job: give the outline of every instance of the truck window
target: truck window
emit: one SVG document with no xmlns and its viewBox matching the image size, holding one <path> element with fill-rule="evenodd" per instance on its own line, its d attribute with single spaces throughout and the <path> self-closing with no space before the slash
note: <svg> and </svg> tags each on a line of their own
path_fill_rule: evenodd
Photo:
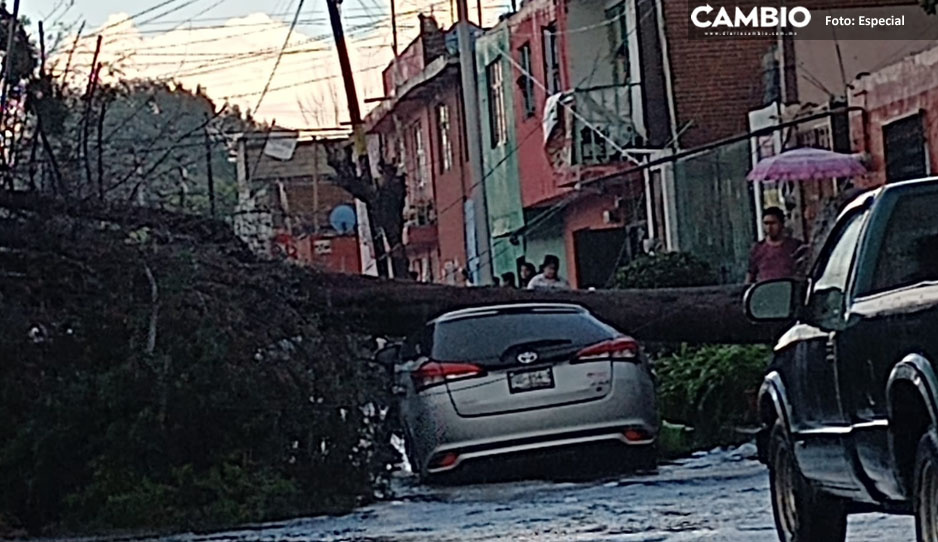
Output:
<svg viewBox="0 0 938 542">
<path fill-rule="evenodd" d="M 863 218 L 867 216 L 865 212 L 857 212 L 842 223 L 834 233 L 836 239 L 823 254 L 815 273 L 815 279 L 812 291 L 835 289 L 846 292 L 847 283 L 859 236 L 862 230 Z"/>
<path fill-rule="evenodd" d="M 919 192 L 904 194 L 896 201 L 885 227 L 881 245 L 876 259 L 870 291 L 865 293 L 872 294 L 915 284 L 920 282 L 938 280 L 938 216 L 935 211 L 938 207 L 938 190 L 925 193 Z"/>
</svg>

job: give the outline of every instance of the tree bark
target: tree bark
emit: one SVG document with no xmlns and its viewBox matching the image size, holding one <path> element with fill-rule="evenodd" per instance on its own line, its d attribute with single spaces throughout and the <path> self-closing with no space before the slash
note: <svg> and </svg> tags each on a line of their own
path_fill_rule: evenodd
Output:
<svg viewBox="0 0 938 542">
<path fill-rule="evenodd" d="M 644 290 L 534 291 L 490 287 L 470 288 L 384 280 L 358 276 L 325 275 L 316 280 L 324 291 L 318 293 L 327 298 L 334 309 L 355 318 L 366 331 L 377 335 L 402 336 L 418 330 L 423 323 L 447 311 L 473 306 L 519 302 L 554 302 L 573 303 L 586 307 L 607 323 L 644 341 L 704 343 L 768 343 L 774 341 L 782 330 L 782 325 L 756 324 L 747 319 L 743 307 L 744 285 Z"/>
</svg>

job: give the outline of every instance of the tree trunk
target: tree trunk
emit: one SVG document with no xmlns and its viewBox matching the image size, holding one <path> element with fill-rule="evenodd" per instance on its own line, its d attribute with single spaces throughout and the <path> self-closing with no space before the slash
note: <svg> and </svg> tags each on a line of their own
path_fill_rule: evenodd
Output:
<svg viewBox="0 0 938 542">
<path fill-rule="evenodd" d="M 382 280 L 358 276 L 326 275 L 318 278 L 317 282 L 324 291 L 319 292 L 336 310 L 354 317 L 365 330 L 378 335 L 401 336 L 419 329 L 422 324 L 445 311 L 477 305 L 519 302 L 558 302 L 579 304 L 589 309 L 606 322 L 644 341 L 707 343 L 766 343 L 776 339 L 783 326 L 751 323 L 746 317 L 743 308 L 744 285 L 644 290 L 553 291 L 533 291 L 491 287 L 469 288 Z"/>
<path fill-rule="evenodd" d="M 398 174 L 395 166 L 383 162 L 378 165 L 380 177 L 377 182 L 373 179 L 368 158 L 363 156 L 358 167 L 354 164 L 350 146 L 344 145 L 327 149 L 328 162 L 335 172 L 334 181 L 366 205 L 372 235 L 379 277 L 389 277 L 388 268 L 389 259 L 396 278 L 407 278 L 409 266 L 403 244 L 403 213 L 406 195 L 406 186 L 404 177 Z M 390 248 L 390 255 L 386 254 L 383 243 L 385 238 Z"/>
<path fill-rule="evenodd" d="M 354 275 L 322 273 L 290 266 L 290 280 L 296 280 L 296 291 L 303 293 L 297 302 L 303 310 L 326 310 L 336 322 L 354 322 L 359 329 L 377 335 L 399 337 L 416 331 L 428 320 L 446 311 L 471 306 L 520 302 L 562 302 L 582 305 L 613 326 L 644 341 L 707 343 L 768 343 L 776 339 L 783 326 L 754 324 L 745 317 L 742 302 L 745 285 L 641 290 L 558 291 L 532 291 L 490 287 L 470 288 L 418 283 Z M 166 242 L 190 243 L 207 254 L 206 258 L 215 257 L 214 264 L 230 275 L 232 281 L 245 280 L 257 274 L 272 273 L 271 264 L 253 260 L 225 223 L 188 215 L 130 206 L 66 205 L 51 198 L 39 198 L 28 194 L 0 192 L 0 208 L 30 212 L 40 216 L 67 215 L 97 222 L 106 221 L 128 231 L 148 226 L 163 233 L 153 233 Z M 30 238 L 9 229 L 0 231 L 0 246 L 18 247 L 31 242 Z M 284 280 L 284 276 L 272 275 L 270 280 Z"/>
</svg>

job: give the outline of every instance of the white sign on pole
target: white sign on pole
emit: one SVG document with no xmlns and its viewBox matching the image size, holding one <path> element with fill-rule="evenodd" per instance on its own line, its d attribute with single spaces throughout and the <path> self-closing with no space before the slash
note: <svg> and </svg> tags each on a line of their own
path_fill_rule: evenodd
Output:
<svg viewBox="0 0 938 542">
<path fill-rule="evenodd" d="M 267 139 L 264 150 L 264 154 L 273 158 L 284 161 L 288 161 L 292 159 L 296 148 L 299 133 L 294 131 L 292 132 L 282 132 L 272 133 Z"/>
</svg>

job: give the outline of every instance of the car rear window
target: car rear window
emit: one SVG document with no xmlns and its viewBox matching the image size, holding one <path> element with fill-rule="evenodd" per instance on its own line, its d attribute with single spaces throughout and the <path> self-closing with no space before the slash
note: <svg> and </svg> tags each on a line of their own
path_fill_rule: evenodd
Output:
<svg viewBox="0 0 938 542">
<path fill-rule="evenodd" d="M 498 313 L 438 323 L 433 335 L 432 358 L 441 361 L 478 361 L 497 360 L 507 349 L 519 344 L 547 340 L 569 340 L 574 345 L 587 345 L 617 336 L 617 331 L 587 313 L 568 311 L 546 312 Z"/>
</svg>

